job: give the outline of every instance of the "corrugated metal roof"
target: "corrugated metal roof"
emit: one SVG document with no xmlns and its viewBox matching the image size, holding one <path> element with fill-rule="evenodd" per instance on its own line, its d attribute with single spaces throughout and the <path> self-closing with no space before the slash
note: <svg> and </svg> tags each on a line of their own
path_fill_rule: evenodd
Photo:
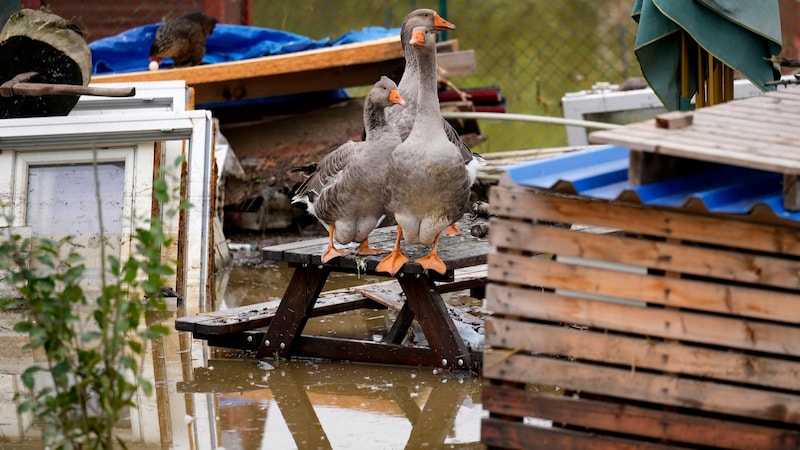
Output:
<svg viewBox="0 0 800 450">
<path fill-rule="evenodd" d="M 506 171 L 511 179 L 519 185 L 541 188 L 563 193 L 576 194 L 596 199 L 637 202 L 648 205 L 684 208 L 717 213 L 738 214 L 770 214 L 783 219 L 800 220 L 800 212 L 787 211 L 783 207 L 782 182 L 784 176 L 780 173 L 735 166 L 723 166 L 691 175 L 643 185 L 633 185 L 628 182 L 629 149 L 621 146 L 605 146 L 600 148 L 574 152 L 551 158 L 507 167 Z"/>
</svg>

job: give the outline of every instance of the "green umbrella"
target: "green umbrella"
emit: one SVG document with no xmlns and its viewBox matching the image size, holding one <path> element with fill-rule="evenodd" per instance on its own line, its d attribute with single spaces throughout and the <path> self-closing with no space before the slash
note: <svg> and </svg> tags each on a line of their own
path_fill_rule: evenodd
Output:
<svg viewBox="0 0 800 450">
<path fill-rule="evenodd" d="M 697 93 L 696 106 L 719 103 L 733 98 L 733 70 L 737 71 L 764 91 L 775 88 L 764 83 L 780 78 L 780 74 L 767 59 L 781 52 L 780 17 L 777 0 L 635 0 L 632 15 L 639 25 L 635 43 L 635 52 L 645 79 L 668 110 L 690 110 L 690 98 Z"/>
</svg>

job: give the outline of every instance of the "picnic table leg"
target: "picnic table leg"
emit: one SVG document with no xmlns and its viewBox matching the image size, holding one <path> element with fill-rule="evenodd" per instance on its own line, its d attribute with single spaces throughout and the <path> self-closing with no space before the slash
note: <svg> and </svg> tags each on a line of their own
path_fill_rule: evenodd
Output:
<svg viewBox="0 0 800 450">
<path fill-rule="evenodd" d="M 257 357 L 262 358 L 276 354 L 282 357 L 288 357 L 294 340 L 301 334 L 312 312 L 317 299 L 331 270 L 328 266 L 303 265 L 296 267 L 294 272 L 272 321 L 269 326 L 262 343 L 257 353 Z"/>
<path fill-rule="evenodd" d="M 429 348 L 441 358 L 443 366 L 461 369 L 467 369 L 471 367 L 471 357 L 468 349 L 457 330 L 440 294 L 433 281 L 427 275 L 411 276 L 406 275 L 397 278 L 406 296 L 406 301 L 420 326 L 428 341 Z"/>
<path fill-rule="evenodd" d="M 402 344 L 411 325 L 414 318 L 414 314 L 410 308 L 408 302 L 405 302 L 398 313 L 395 321 L 383 341 L 387 343 L 396 344 Z"/>
</svg>

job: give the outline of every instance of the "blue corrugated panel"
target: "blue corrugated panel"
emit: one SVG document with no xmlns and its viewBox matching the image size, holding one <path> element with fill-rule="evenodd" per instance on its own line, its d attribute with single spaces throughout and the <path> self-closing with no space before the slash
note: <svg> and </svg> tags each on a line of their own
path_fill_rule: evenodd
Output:
<svg viewBox="0 0 800 450">
<path fill-rule="evenodd" d="M 629 162 L 629 149 L 621 146 L 607 146 L 593 149 L 565 154 L 557 157 L 510 166 L 506 170 L 512 180 L 517 184 L 607 200 L 637 200 L 643 204 L 674 207 L 702 207 L 711 212 L 741 214 L 751 214 L 756 207 L 766 208 L 778 217 L 800 221 L 800 212 L 786 211 L 783 207 L 782 184 L 782 174 L 734 166 L 721 166 L 708 171 L 655 183 L 637 186 L 626 181 Z"/>
</svg>

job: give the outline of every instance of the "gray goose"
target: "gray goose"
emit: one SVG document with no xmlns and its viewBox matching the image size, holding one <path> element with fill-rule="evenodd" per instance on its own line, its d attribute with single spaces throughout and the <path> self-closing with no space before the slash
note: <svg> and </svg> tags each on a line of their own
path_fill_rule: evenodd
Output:
<svg viewBox="0 0 800 450">
<path fill-rule="evenodd" d="M 432 9 L 416 9 L 406 16 L 401 26 L 401 44 L 403 48 L 405 60 L 405 67 L 397 88 L 408 104 L 404 107 L 390 107 L 387 111 L 388 120 L 397 125 L 401 139 L 405 140 L 410 133 L 414 123 L 417 109 L 417 99 L 419 91 L 419 65 L 414 47 L 410 42 L 412 30 L 417 27 L 425 27 L 439 31 L 456 29 L 455 25 L 445 19 Z M 459 148 L 470 175 L 471 186 L 475 181 L 479 167 L 485 164 L 485 160 L 479 155 L 473 152 L 460 138 L 456 130 L 447 120 L 440 116 L 442 126 L 451 142 L 455 143 Z M 459 230 L 453 224 L 448 229 L 447 234 L 458 234 Z"/>
<path fill-rule="evenodd" d="M 460 147 L 450 140 L 441 124 L 437 87 L 435 32 L 427 27 L 418 27 L 413 29 L 409 42 L 413 45 L 417 55 L 419 75 L 419 89 L 415 121 L 408 138 L 395 148 L 391 155 L 384 193 L 387 212 L 393 215 L 398 225 L 395 245 L 391 252 L 377 266 L 378 271 L 396 274 L 408 259 L 402 253 L 400 244 L 403 239 L 411 244 L 421 244 L 432 247 L 428 254 L 416 260 L 423 267 L 444 274 L 448 268 L 438 255 L 438 242 L 445 229 L 462 217 L 470 195 L 471 182 Z"/>
<path fill-rule="evenodd" d="M 292 199 L 292 204 L 305 204 L 309 213 L 316 217 L 329 232 L 329 244 L 321 259 L 324 263 L 336 257 L 351 254 L 335 247 L 334 240 L 343 245 L 353 242 L 361 243 L 354 253 L 361 255 L 386 253 L 386 250 L 369 248 L 368 235 L 377 225 L 384 215 L 382 191 L 391 152 L 401 141 L 396 127 L 387 121 L 385 111 L 389 106 L 406 104 L 393 81 L 385 76 L 375 83 L 365 99 L 363 117 L 366 134 L 365 141 L 349 141 L 328 154 L 317 164 L 313 173 L 300 185 Z"/>
</svg>

